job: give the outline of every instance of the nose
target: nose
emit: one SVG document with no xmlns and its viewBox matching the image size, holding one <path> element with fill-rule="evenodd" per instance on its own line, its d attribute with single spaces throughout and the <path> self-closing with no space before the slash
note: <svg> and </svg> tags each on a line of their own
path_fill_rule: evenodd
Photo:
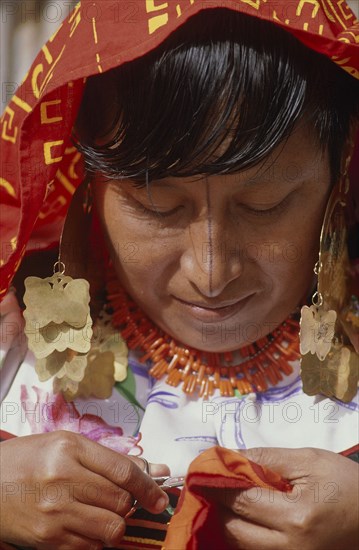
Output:
<svg viewBox="0 0 359 550">
<path fill-rule="evenodd" d="M 221 295 L 227 286 L 241 275 L 242 271 L 242 265 L 239 242 L 236 242 L 229 230 L 224 227 L 224 222 L 212 220 L 211 225 L 206 218 L 198 221 L 190 228 L 188 242 L 186 249 L 183 253 L 181 259 L 181 270 L 184 275 L 197 289 L 199 293 L 208 298 L 213 298 Z"/>
</svg>

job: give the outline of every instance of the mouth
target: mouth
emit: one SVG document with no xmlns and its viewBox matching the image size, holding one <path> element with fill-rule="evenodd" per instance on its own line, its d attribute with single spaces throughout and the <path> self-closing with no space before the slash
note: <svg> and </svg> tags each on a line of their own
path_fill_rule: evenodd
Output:
<svg viewBox="0 0 359 550">
<path fill-rule="evenodd" d="M 214 322 L 223 321 L 239 313 L 247 304 L 254 295 L 254 292 L 242 298 L 230 301 L 214 303 L 194 302 L 188 302 L 178 298 L 174 297 L 177 302 L 186 309 L 188 314 L 203 322 L 209 323 Z"/>
</svg>

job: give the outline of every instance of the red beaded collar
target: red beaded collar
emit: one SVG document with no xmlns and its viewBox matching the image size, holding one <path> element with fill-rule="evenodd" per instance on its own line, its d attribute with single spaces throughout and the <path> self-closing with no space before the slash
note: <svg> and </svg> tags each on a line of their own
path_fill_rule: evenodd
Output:
<svg viewBox="0 0 359 550">
<path fill-rule="evenodd" d="M 189 348 L 178 342 L 155 325 L 141 310 L 122 288 L 115 276 L 108 282 L 108 305 L 112 312 L 112 323 L 120 332 L 130 349 L 141 349 L 144 353 L 141 359 L 141 363 L 151 359 L 152 365 L 148 373 L 158 380 L 167 375 L 166 383 L 172 386 L 181 385 L 184 392 L 191 395 L 197 394 L 201 397 L 208 398 L 218 388 L 222 396 L 233 396 L 238 392 L 243 395 L 253 392 L 265 392 L 268 388 L 268 382 L 275 386 L 284 376 L 292 373 L 293 369 L 289 362 L 297 360 L 300 356 L 299 349 L 299 322 L 291 316 L 270 334 L 254 343 L 243 347 L 236 352 L 238 360 L 234 361 L 233 352 L 212 353 Z"/>
</svg>

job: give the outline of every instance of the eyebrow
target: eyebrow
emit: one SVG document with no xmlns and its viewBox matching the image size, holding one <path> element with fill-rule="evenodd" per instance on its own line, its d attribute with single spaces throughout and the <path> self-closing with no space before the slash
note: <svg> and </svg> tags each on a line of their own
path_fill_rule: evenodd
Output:
<svg viewBox="0 0 359 550">
<path fill-rule="evenodd" d="M 276 176 L 273 172 L 273 165 L 262 171 L 258 170 L 252 177 L 246 178 L 243 172 L 239 172 L 223 174 L 208 174 L 188 176 L 182 178 L 179 176 L 170 176 L 149 182 L 149 191 L 151 188 L 168 189 L 174 189 L 178 190 L 178 184 L 168 181 L 169 178 L 177 179 L 180 184 L 182 179 L 187 179 L 186 183 L 195 183 L 204 180 L 209 177 L 214 176 L 221 177 L 219 176 L 234 178 L 239 176 L 238 183 L 242 188 L 246 189 L 256 187 L 263 187 L 267 185 L 294 186 L 303 184 L 318 176 L 318 172 L 314 168 L 304 171 L 301 170 L 302 167 L 298 165 L 300 172 L 297 176 L 291 178 L 288 174 L 289 166 L 283 165 L 280 170 L 282 176 Z M 140 189 L 147 189 L 146 182 L 144 182 Z M 126 183 L 133 185 L 133 181 L 129 178 Z"/>
<path fill-rule="evenodd" d="M 267 167 L 265 165 L 248 169 L 254 171 L 252 176 L 242 180 L 244 187 L 259 185 L 263 183 L 269 185 L 274 183 L 278 184 L 283 183 L 287 185 L 291 184 L 296 185 L 303 184 L 312 180 L 319 180 L 320 169 L 319 166 L 322 157 L 318 154 L 308 165 L 300 163 L 294 159 L 279 165 L 279 168 L 276 168 L 278 159 L 274 159 Z M 296 174 L 292 173 L 296 170 Z M 238 172 L 239 176 L 242 172 Z"/>
<path fill-rule="evenodd" d="M 158 180 L 154 180 L 149 182 L 149 186 L 151 189 L 151 186 L 162 188 L 176 188 L 176 190 L 178 186 L 172 183 L 166 181 L 165 177 L 164 179 Z"/>
<path fill-rule="evenodd" d="M 284 165 L 280 167 L 276 175 L 275 170 L 272 166 L 266 170 L 260 171 L 248 178 L 243 177 L 241 182 L 245 188 L 254 186 L 273 185 L 273 184 L 280 185 L 298 185 L 303 184 L 312 180 L 318 179 L 319 171 L 316 164 L 303 171 L 302 165 L 292 163 L 288 165 Z M 295 169 L 296 173 L 291 172 L 291 169 Z"/>
<path fill-rule="evenodd" d="M 265 178 L 252 178 L 243 182 L 242 181 L 243 188 L 263 187 L 272 185 L 283 186 L 295 185 L 299 185 L 303 184 L 311 179 L 311 178 L 306 175 L 306 176 L 295 178 L 285 178 L 281 177 Z"/>
</svg>

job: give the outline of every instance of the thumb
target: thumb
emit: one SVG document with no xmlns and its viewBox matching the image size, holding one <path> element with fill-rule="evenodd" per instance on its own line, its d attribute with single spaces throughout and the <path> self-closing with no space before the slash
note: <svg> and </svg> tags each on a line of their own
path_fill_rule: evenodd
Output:
<svg viewBox="0 0 359 550">
<path fill-rule="evenodd" d="M 132 460 L 139 468 L 147 473 L 152 477 L 162 477 L 170 475 L 170 468 L 165 464 L 150 463 L 143 457 L 136 457 L 128 455 L 128 458 Z"/>
<path fill-rule="evenodd" d="M 290 481 L 292 481 L 309 475 L 310 469 L 310 449 L 292 449 L 282 448 L 259 447 L 243 450 L 236 450 L 246 458 L 262 466 L 265 466 L 270 469 L 279 474 Z"/>
</svg>

